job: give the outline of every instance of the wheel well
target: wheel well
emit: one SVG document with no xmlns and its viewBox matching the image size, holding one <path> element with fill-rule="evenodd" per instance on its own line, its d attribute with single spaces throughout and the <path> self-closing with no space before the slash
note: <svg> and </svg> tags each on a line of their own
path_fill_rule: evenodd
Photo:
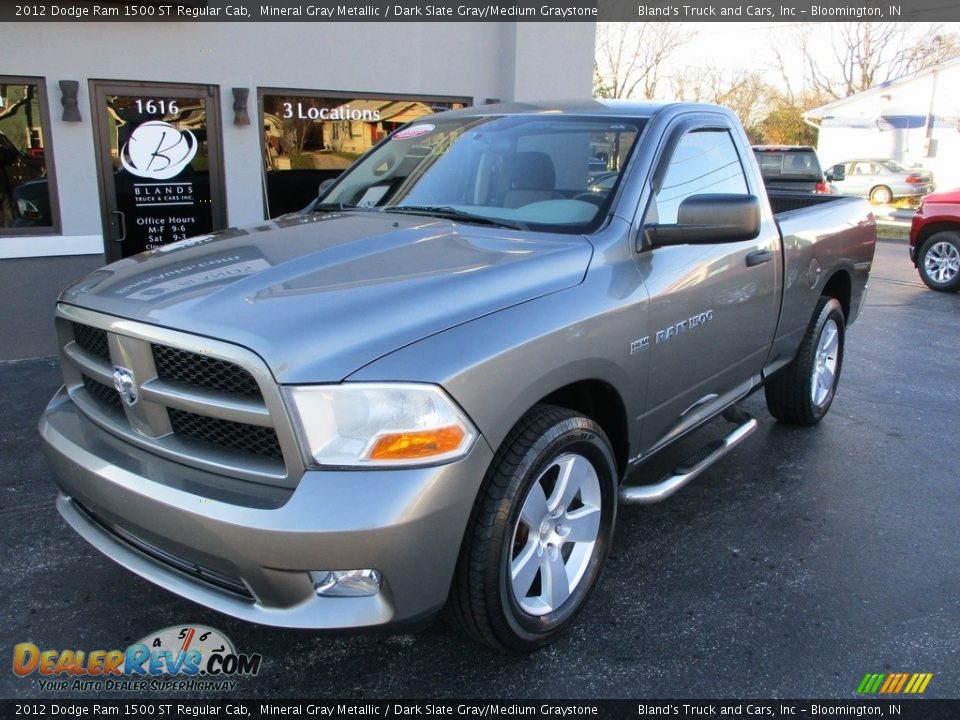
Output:
<svg viewBox="0 0 960 720">
<path fill-rule="evenodd" d="M 851 297 L 851 291 L 852 285 L 850 276 L 846 271 L 840 270 L 831 277 L 824 287 L 821 294 L 835 299 L 841 304 L 843 311 L 845 320 L 849 320 Z"/>
<path fill-rule="evenodd" d="M 934 234 L 938 232 L 945 231 L 960 232 L 960 225 L 951 222 L 944 221 L 940 222 L 934 222 L 924 225 L 917 238 L 916 245 L 918 250 L 924 241 L 925 241 Z"/>
<path fill-rule="evenodd" d="M 571 409 L 593 420 L 603 429 L 610 441 L 621 478 L 626 468 L 629 452 L 628 428 L 625 407 L 619 393 L 608 383 L 598 380 L 585 380 L 560 388 L 541 399 L 537 404 L 548 404 Z"/>
</svg>

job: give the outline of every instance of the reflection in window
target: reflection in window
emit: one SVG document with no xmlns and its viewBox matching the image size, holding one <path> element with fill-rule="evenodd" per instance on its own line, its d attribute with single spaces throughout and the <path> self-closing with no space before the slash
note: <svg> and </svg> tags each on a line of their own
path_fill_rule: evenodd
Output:
<svg viewBox="0 0 960 720">
<path fill-rule="evenodd" d="M 43 228 L 53 226 L 47 176 L 44 138 L 46 134 L 42 121 L 40 87 L 35 83 L 0 77 L 0 228 Z"/>
<path fill-rule="evenodd" d="M 662 224 L 676 224 L 678 209 L 683 200 L 691 196 L 701 194 L 724 193 L 748 195 L 748 190 L 743 171 L 732 139 L 726 131 L 714 130 L 706 130 L 687 133 L 677 145 L 655 199 L 656 203 L 657 221 Z"/>
<path fill-rule="evenodd" d="M 325 180 L 335 178 L 361 155 L 397 128 L 438 111 L 463 108 L 467 104 L 464 100 L 346 98 L 291 92 L 276 91 L 262 94 L 262 119 L 264 163 L 267 174 L 269 217 L 300 210 L 316 197 L 319 185 Z"/>
</svg>

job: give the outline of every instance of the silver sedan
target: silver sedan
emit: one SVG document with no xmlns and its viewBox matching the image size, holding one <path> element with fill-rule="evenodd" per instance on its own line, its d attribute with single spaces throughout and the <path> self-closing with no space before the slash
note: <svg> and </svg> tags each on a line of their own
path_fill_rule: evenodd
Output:
<svg viewBox="0 0 960 720">
<path fill-rule="evenodd" d="M 873 204 L 887 204 L 898 198 L 907 197 L 920 197 L 936 190 L 931 171 L 915 168 L 909 168 L 896 160 L 888 159 L 853 159 L 833 166 L 827 170 L 827 177 L 833 191 L 840 194 L 858 196 L 868 198 Z"/>
</svg>

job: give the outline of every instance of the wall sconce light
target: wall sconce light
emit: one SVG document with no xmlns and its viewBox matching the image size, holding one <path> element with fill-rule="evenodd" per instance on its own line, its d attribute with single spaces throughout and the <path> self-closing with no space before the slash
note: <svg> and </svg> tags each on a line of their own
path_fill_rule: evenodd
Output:
<svg viewBox="0 0 960 720">
<path fill-rule="evenodd" d="M 82 118 L 78 104 L 78 97 L 79 81 L 60 80 L 59 84 L 61 91 L 61 103 L 63 107 L 62 122 L 82 122 Z"/>
<path fill-rule="evenodd" d="M 249 88 L 232 88 L 232 92 L 234 97 L 233 109 L 235 114 L 234 117 L 234 125 L 239 126 L 249 126 L 251 123 L 247 108 L 249 93 Z"/>
</svg>

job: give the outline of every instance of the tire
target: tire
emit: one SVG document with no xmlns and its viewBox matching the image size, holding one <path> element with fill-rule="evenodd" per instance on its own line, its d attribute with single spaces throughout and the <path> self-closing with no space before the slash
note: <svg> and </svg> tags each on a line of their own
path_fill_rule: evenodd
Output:
<svg viewBox="0 0 960 720">
<path fill-rule="evenodd" d="M 922 243 L 917 259 L 917 266 L 922 281 L 931 289 L 946 292 L 953 292 L 960 289 L 960 233 L 953 231 L 942 231 L 934 234 Z"/>
<path fill-rule="evenodd" d="M 876 186 L 870 192 L 869 199 L 872 204 L 879 205 L 883 205 L 891 203 L 894 199 L 892 191 L 887 186 Z"/>
<path fill-rule="evenodd" d="M 510 432 L 493 459 L 475 503 L 467 526 L 448 605 L 449 616 L 473 638 L 501 651 L 529 652 L 549 643 L 568 628 L 594 588 L 610 548 L 616 516 L 618 479 L 614 457 L 607 437 L 595 422 L 570 410 L 539 404 L 524 416 Z"/>
<path fill-rule="evenodd" d="M 845 321 L 841 305 L 836 299 L 824 296 L 819 299 L 797 354 L 792 362 L 769 379 L 765 387 L 766 402 L 770 413 L 778 420 L 785 423 L 804 426 L 815 426 L 827 413 L 833 400 L 841 372 L 845 337 Z"/>
</svg>

